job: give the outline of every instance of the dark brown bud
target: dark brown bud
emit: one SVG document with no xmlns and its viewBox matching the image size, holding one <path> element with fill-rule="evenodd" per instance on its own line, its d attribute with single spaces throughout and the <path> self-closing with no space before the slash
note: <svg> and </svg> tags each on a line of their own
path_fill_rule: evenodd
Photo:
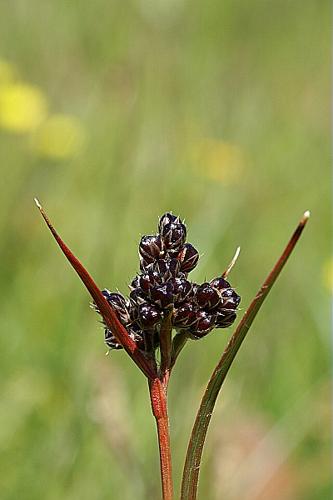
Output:
<svg viewBox="0 0 333 500">
<path fill-rule="evenodd" d="M 216 316 L 215 324 L 216 328 L 226 328 L 232 325 L 234 322 L 236 318 L 236 313 L 232 312 L 221 312 L 219 311 Z"/>
<path fill-rule="evenodd" d="M 201 310 L 197 312 L 196 317 L 196 322 L 190 327 L 189 332 L 192 338 L 196 340 L 205 336 L 214 328 L 215 324 L 215 316 Z"/>
<path fill-rule="evenodd" d="M 173 320 L 173 325 L 177 328 L 187 329 L 197 321 L 196 311 L 191 303 L 185 303 L 179 307 L 174 311 Z"/>
<path fill-rule="evenodd" d="M 141 288 L 136 288 L 130 292 L 130 296 L 131 302 L 133 302 L 137 304 L 138 305 L 144 302 L 145 302 L 145 296 Z"/>
<path fill-rule="evenodd" d="M 143 260 L 147 263 L 151 263 L 155 260 L 159 258 L 162 251 L 162 241 L 160 235 L 149 235 L 142 237 L 139 246 L 139 253 Z"/>
<path fill-rule="evenodd" d="M 193 287 L 191 283 L 185 279 L 177 278 L 173 281 L 173 287 L 175 298 L 175 302 L 180 303 L 181 303 L 188 300 L 193 294 Z"/>
<path fill-rule="evenodd" d="M 145 329 L 151 329 L 155 327 L 157 323 L 161 320 L 161 314 L 158 309 L 154 306 L 148 303 L 144 303 L 139 306 L 138 311 L 138 321 L 144 330 Z"/>
<path fill-rule="evenodd" d="M 176 216 L 168 212 L 166 213 L 160 217 L 159 222 L 158 228 L 160 233 L 160 235 L 164 228 L 164 226 L 165 226 L 171 223 L 179 223 L 180 221 L 179 217 Z"/>
<path fill-rule="evenodd" d="M 112 333 L 109 329 L 105 328 L 104 338 L 105 342 L 105 343 L 110 350 L 118 350 L 123 349 L 122 345 L 118 343 Z"/>
<path fill-rule="evenodd" d="M 159 286 L 154 287 L 151 291 L 151 297 L 152 301 L 162 309 L 166 308 L 172 304 L 174 300 L 173 287 L 171 283 L 168 282 L 164 284 Z"/>
<path fill-rule="evenodd" d="M 241 298 L 233 289 L 229 288 L 229 289 L 223 291 L 221 295 L 222 299 L 222 302 L 221 307 L 225 309 L 236 309 L 238 306 L 241 300 Z"/>
<path fill-rule="evenodd" d="M 119 319 L 125 325 L 129 320 L 129 302 L 124 296 L 119 293 L 111 292 L 105 288 L 102 292 L 108 302 L 116 312 Z"/>
<path fill-rule="evenodd" d="M 230 288 L 230 283 L 223 278 L 221 277 L 217 277 L 217 278 L 212 279 L 210 283 L 212 287 L 217 289 L 221 291 L 225 289 Z"/>
<path fill-rule="evenodd" d="M 176 259 L 172 258 L 167 260 L 163 259 L 158 260 L 153 264 L 153 268 L 155 275 L 159 277 L 158 282 L 163 283 L 170 280 L 170 279 L 174 278 L 178 275 L 180 267 L 180 262 Z"/>
<path fill-rule="evenodd" d="M 186 236 L 186 228 L 184 224 L 180 223 L 171 223 L 164 226 L 161 231 L 161 235 L 164 245 L 167 250 L 176 250 L 180 248 L 185 242 Z"/>
<path fill-rule="evenodd" d="M 199 254 L 195 248 L 194 247 L 194 246 L 189 243 L 185 243 L 181 249 L 177 257 L 177 258 L 180 262 L 180 268 L 182 272 L 184 272 L 188 273 L 193 270 L 196 266 L 198 262 L 199 258 Z"/>
<path fill-rule="evenodd" d="M 134 290 L 134 289 L 139 287 L 139 276 L 137 275 L 132 281 L 130 285 L 129 286 L 130 290 Z"/>
<path fill-rule="evenodd" d="M 197 288 L 195 296 L 196 301 L 200 308 L 204 308 L 211 309 L 217 306 L 220 302 L 220 298 L 219 294 L 216 289 L 215 289 L 208 283 L 204 283 Z"/>
</svg>

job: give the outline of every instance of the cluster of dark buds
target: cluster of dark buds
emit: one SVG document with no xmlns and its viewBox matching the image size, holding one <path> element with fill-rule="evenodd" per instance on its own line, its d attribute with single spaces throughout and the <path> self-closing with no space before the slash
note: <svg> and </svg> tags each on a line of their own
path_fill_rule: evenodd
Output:
<svg viewBox="0 0 333 500">
<path fill-rule="evenodd" d="M 115 311 L 120 321 L 141 350 L 146 351 L 152 351 L 160 345 L 160 331 L 163 321 L 167 316 L 171 318 L 171 326 L 178 332 L 186 333 L 188 337 L 195 340 L 206 336 L 212 329 L 229 327 L 235 321 L 237 308 L 240 302 L 240 298 L 223 275 L 201 285 L 188 280 L 188 275 L 197 265 L 199 258 L 198 252 L 191 243 L 186 242 L 186 227 L 180 218 L 170 213 L 166 213 L 159 219 L 158 234 L 143 236 L 139 245 L 140 273 L 131 281 L 129 299 L 118 293 L 105 289 L 101 292 Z M 122 348 L 109 328 L 105 327 L 105 342 L 110 349 L 118 349 Z"/>
</svg>

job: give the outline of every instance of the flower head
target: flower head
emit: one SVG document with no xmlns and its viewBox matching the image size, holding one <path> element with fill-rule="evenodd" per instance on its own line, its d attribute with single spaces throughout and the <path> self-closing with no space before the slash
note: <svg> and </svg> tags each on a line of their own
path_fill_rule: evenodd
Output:
<svg viewBox="0 0 333 500">
<path fill-rule="evenodd" d="M 240 297 L 222 275 L 200 285 L 189 280 L 188 274 L 198 265 L 199 253 L 191 243 L 186 242 L 187 228 L 179 217 L 167 212 L 159 219 L 158 234 L 142 236 L 139 244 L 140 272 L 132 281 L 130 287 L 130 294 L 128 299 L 118 293 L 112 293 L 107 290 L 103 290 L 104 295 L 117 314 L 118 318 L 134 341 L 144 349 L 154 349 L 159 346 L 161 327 L 164 319 L 170 315 L 171 319 L 171 326 L 177 331 L 186 332 L 189 338 L 197 340 L 205 336 L 215 328 L 225 328 L 229 326 L 235 321 L 237 308 L 240 302 Z M 105 326 L 105 342 L 110 349 L 117 349 L 121 347 L 110 330 Z"/>
</svg>

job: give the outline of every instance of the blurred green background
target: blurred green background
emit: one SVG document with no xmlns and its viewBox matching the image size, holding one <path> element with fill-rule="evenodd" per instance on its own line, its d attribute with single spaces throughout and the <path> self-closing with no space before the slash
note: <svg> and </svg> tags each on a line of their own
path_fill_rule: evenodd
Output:
<svg viewBox="0 0 333 500">
<path fill-rule="evenodd" d="M 124 291 L 138 268 L 137 246 L 141 234 L 154 233 L 159 215 L 169 209 L 187 219 L 190 240 L 203 255 L 192 279 L 202 281 L 223 271 L 238 245 L 243 249 L 230 281 L 241 295 L 243 312 L 307 208 L 313 215 L 301 241 L 259 315 L 229 375 L 209 431 L 200 484 L 200 498 L 216 500 L 322 500 L 331 496 L 331 409 L 329 321 L 333 263 L 331 256 L 330 211 L 329 79 L 331 7 L 327 0 L 192 1 L 186 0 L 72 1 L 15 0 L 1 3 L 0 28 L 1 285 L 0 442 L 0 495 L 2 500 L 49 499 L 158 499 L 160 494 L 157 444 L 145 380 L 122 351 L 105 356 L 103 333 L 90 307 L 87 293 L 58 250 L 31 199 L 37 195 L 65 240 L 101 286 Z M 201 341 L 189 343 L 178 361 L 170 387 L 170 411 L 175 481 L 178 488 L 189 434 L 202 391 L 231 331 L 217 330 Z"/>
</svg>

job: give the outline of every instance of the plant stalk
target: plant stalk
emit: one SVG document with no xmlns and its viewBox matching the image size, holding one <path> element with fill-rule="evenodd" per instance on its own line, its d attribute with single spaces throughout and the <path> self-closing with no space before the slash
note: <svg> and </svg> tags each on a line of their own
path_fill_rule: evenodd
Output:
<svg viewBox="0 0 333 500">
<path fill-rule="evenodd" d="M 156 421 L 158 437 L 160 460 L 160 467 L 162 490 L 162 496 L 163 500 L 173 500 L 173 494 L 172 468 L 171 455 L 169 427 L 169 422 L 167 410 L 167 378 L 164 383 L 158 378 L 149 381 L 149 388 L 153 415 L 154 415 Z"/>
<path fill-rule="evenodd" d="M 167 313 L 162 323 L 160 333 L 160 343 L 161 361 L 160 372 L 164 378 L 168 378 L 169 368 L 170 370 L 172 347 L 172 325 L 171 321 L 172 313 L 172 308 Z M 167 388 L 167 381 L 166 386 Z"/>
<path fill-rule="evenodd" d="M 173 340 L 172 347 L 172 351 L 170 369 L 172 369 L 181 351 L 185 345 L 188 339 L 188 334 L 183 330 L 179 331 L 179 333 L 178 331 Z"/>
</svg>

